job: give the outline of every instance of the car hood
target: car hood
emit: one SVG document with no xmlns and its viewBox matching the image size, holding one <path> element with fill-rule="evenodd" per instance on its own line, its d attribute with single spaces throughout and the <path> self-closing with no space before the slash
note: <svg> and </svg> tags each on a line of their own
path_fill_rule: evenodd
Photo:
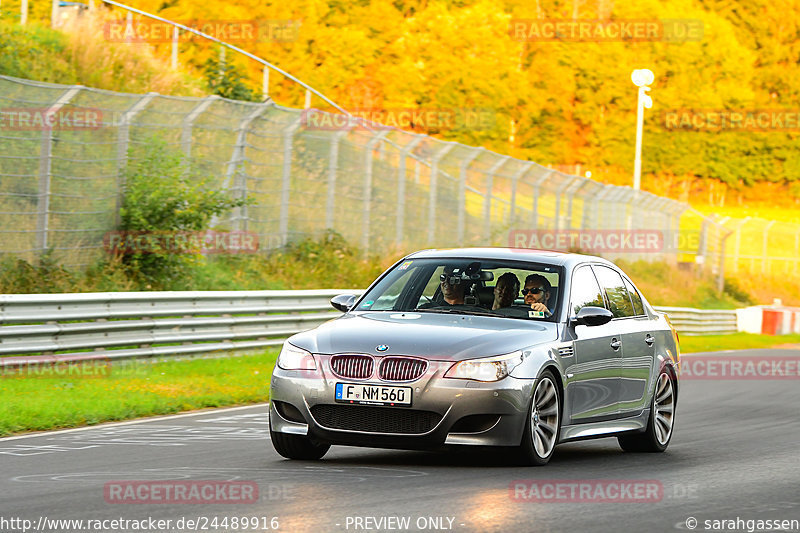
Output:
<svg viewBox="0 0 800 533">
<path fill-rule="evenodd" d="M 557 336 L 557 324 L 509 318 L 408 312 L 365 312 L 356 314 L 348 314 L 325 323 L 314 329 L 296 335 L 289 339 L 292 344 L 314 353 L 324 354 L 347 353 L 364 353 L 376 355 L 404 355 L 419 356 L 437 360 L 459 360 L 504 354 L 533 345 L 555 340 Z M 378 352 L 379 345 L 387 345 L 387 349 Z"/>
</svg>

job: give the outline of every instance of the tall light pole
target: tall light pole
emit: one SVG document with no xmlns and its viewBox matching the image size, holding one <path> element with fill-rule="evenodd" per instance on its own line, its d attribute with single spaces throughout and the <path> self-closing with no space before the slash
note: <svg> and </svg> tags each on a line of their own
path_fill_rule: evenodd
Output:
<svg viewBox="0 0 800 533">
<path fill-rule="evenodd" d="M 641 185 L 641 150 L 643 127 L 643 116 L 644 108 L 652 108 L 652 98 L 646 92 L 650 90 L 649 86 L 654 80 L 654 74 L 648 69 L 637 69 L 632 72 L 631 77 L 632 82 L 639 88 L 638 92 L 637 107 L 637 127 L 635 156 L 634 179 L 633 190 L 639 190 Z"/>
</svg>

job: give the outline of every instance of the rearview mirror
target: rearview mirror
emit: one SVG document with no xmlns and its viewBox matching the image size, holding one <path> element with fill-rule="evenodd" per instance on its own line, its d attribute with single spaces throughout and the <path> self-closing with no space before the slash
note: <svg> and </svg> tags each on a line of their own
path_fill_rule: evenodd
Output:
<svg viewBox="0 0 800 533">
<path fill-rule="evenodd" d="M 355 303 L 357 299 L 357 295 L 347 294 L 342 294 L 334 297 L 330 300 L 331 305 L 336 309 L 342 312 L 346 313 L 352 308 Z"/>
<path fill-rule="evenodd" d="M 593 306 L 586 306 L 581 309 L 571 321 L 578 325 L 597 326 L 608 323 L 613 317 L 612 313 L 608 310 L 604 308 Z"/>
</svg>

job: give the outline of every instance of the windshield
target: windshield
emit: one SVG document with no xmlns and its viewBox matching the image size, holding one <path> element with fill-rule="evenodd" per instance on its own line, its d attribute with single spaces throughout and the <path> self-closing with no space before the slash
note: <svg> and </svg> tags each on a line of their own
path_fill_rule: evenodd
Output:
<svg viewBox="0 0 800 533">
<path fill-rule="evenodd" d="M 555 313 L 560 295 L 561 268 L 553 265 L 515 261 L 464 259 L 411 259 L 399 264 L 376 284 L 361 300 L 355 311 L 406 311 L 482 315 L 531 320 L 556 320 Z"/>
</svg>

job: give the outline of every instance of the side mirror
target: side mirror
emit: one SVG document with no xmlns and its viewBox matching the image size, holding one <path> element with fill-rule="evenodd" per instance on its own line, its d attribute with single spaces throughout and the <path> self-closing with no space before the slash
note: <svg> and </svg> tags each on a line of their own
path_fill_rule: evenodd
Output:
<svg viewBox="0 0 800 533">
<path fill-rule="evenodd" d="M 576 325 L 597 326 L 608 323 L 613 318 L 613 314 L 608 310 L 604 308 L 592 306 L 586 306 L 580 310 L 576 316 L 571 319 Z"/>
<path fill-rule="evenodd" d="M 333 297 L 330 301 L 331 305 L 336 309 L 342 312 L 346 313 L 352 308 L 355 303 L 357 299 L 357 295 L 347 294 L 343 294 Z"/>
</svg>

